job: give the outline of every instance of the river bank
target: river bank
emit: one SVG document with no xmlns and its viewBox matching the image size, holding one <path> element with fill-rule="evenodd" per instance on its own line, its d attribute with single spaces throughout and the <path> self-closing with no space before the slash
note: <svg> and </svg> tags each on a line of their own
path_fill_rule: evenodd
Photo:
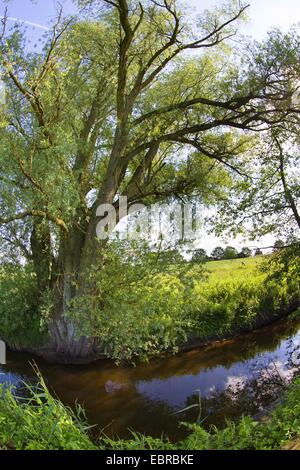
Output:
<svg viewBox="0 0 300 470">
<path fill-rule="evenodd" d="M 283 319 L 292 315 L 296 315 L 297 311 L 300 307 L 300 300 L 296 301 L 285 309 L 279 312 L 273 312 L 275 313 L 268 318 L 264 317 L 266 316 L 258 317 L 256 320 L 251 326 L 241 328 L 237 328 L 233 331 L 222 336 L 218 335 L 214 335 L 205 339 L 199 339 L 196 337 L 190 337 L 187 342 L 180 347 L 179 353 L 190 351 L 199 348 L 207 346 L 213 346 L 227 341 L 235 338 L 258 330 L 265 327 L 270 326 Z"/>
<path fill-rule="evenodd" d="M 178 346 L 176 351 L 165 351 L 161 354 L 161 358 L 167 358 L 173 355 L 177 355 L 182 353 L 209 346 L 215 346 L 239 336 L 253 332 L 259 329 L 273 324 L 283 319 L 296 312 L 300 307 L 300 299 L 280 311 L 278 311 L 271 313 L 267 316 L 265 314 L 257 316 L 250 325 L 247 326 L 237 327 L 231 331 L 220 334 L 211 335 L 206 338 L 199 338 L 195 335 L 191 335 L 186 342 Z M 48 345 L 40 347 L 34 348 L 27 347 L 23 348 L 8 344 L 8 347 L 14 352 L 22 352 L 32 354 L 37 356 L 52 364 L 70 364 L 68 357 L 64 355 L 59 355 Z M 100 361 L 101 360 L 107 360 L 107 355 L 103 352 L 99 352 L 90 357 L 85 357 L 73 358 L 71 362 L 72 365 L 85 365 Z M 130 362 L 124 361 L 120 361 L 123 366 L 133 366 Z M 148 358 L 151 360 L 155 358 L 155 356 Z"/>
</svg>

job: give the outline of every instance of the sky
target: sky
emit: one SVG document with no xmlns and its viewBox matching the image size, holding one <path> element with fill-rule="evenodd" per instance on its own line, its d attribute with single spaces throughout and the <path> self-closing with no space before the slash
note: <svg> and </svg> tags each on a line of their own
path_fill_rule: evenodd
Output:
<svg viewBox="0 0 300 470">
<path fill-rule="evenodd" d="M 249 19 L 247 24 L 242 26 L 241 33 L 252 37 L 258 40 L 262 40 L 271 28 L 278 27 L 287 32 L 291 26 L 296 23 L 300 23 L 300 0 L 249 0 L 250 6 L 248 13 Z M 25 21 L 28 25 L 28 33 L 34 43 L 46 30 L 49 27 L 56 14 L 57 2 L 54 0 L 0 0 L 0 16 L 3 15 L 6 6 L 8 6 L 8 13 L 11 23 L 17 20 Z M 184 3 L 199 13 L 205 9 L 209 9 L 221 3 L 217 0 L 185 0 Z M 198 241 L 197 245 L 202 247 L 209 251 L 217 245 L 225 242 L 203 232 L 202 238 Z M 71 14 L 77 12 L 72 1 L 73 0 L 59 0 L 63 6 L 65 14 Z M 259 242 L 260 246 L 271 246 L 273 242 L 273 237 L 266 237 Z M 244 246 L 244 240 L 231 241 L 230 242 L 238 247 Z"/>
<path fill-rule="evenodd" d="M 300 21 L 300 0 L 249 0 L 250 8 L 248 14 L 250 18 L 249 23 L 243 27 L 243 32 L 256 38 L 261 39 L 265 36 L 267 31 L 274 27 L 279 27 L 287 31 L 291 25 Z M 55 15 L 57 2 L 53 0 L 0 0 L 0 10 L 4 11 L 6 5 L 8 5 L 9 11 L 9 16 L 30 22 L 36 23 L 42 26 L 47 27 Z M 190 6 L 197 11 L 212 7 L 220 3 L 218 0 L 185 0 L 184 3 Z M 73 13 L 75 10 L 72 0 L 59 0 L 64 7 L 65 13 Z"/>
</svg>

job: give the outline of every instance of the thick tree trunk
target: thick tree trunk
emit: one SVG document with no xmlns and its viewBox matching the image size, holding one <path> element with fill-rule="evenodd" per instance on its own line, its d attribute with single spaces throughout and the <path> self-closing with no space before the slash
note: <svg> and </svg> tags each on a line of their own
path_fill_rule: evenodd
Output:
<svg viewBox="0 0 300 470">
<path fill-rule="evenodd" d="M 34 223 L 30 241 L 33 260 L 35 272 L 37 277 L 37 281 L 39 294 L 41 297 L 50 286 L 51 280 L 52 257 L 50 228 L 47 223 L 37 219 Z"/>
<path fill-rule="evenodd" d="M 51 339 L 51 348 L 45 352 L 44 356 L 48 359 L 56 362 L 72 364 L 89 362 L 95 360 L 101 356 L 101 348 L 99 340 L 97 339 L 84 336 L 80 336 L 80 333 L 71 320 L 61 316 L 60 318 L 54 319 L 53 318 L 49 326 L 49 331 Z"/>
<path fill-rule="evenodd" d="M 63 235 L 61 240 L 59 257 L 56 266 L 57 272 L 53 273 L 54 280 L 52 286 L 54 297 L 53 313 L 49 323 L 49 329 L 50 343 L 44 348 L 40 352 L 45 358 L 51 361 L 63 363 L 75 363 L 89 362 L 98 358 L 101 353 L 101 347 L 99 339 L 92 338 L 81 334 L 79 329 L 68 316 L 68 310 L 72 301 L 78 296 L 84 295 L 84 289 L 87 288 L 84 281 L 85 275 L 80 269 L 83 252 L 83 247 L 85 240 L 85 234 L 83 230 L 73 227 L 67 236 Z"/>
<path fill-rule="evenodd" d="M 44 292 L 50 288 L 53 293 L 53 308 L 51 317 L 49 321 L 49 343 L 42 348 L 38 352 L 51 361 L 67 363 L 89 362 L 101 355 L 101 343 L 99 339 L 84 336 L 68 315 L 68 311 L 72 302 L 77 298 L 90 293 L 93 286 L 88 278 L 88 272 L 101 258 L 101 253 L 106 244 L 106 240 L 100 243 L 96 238 L 96 228 L 97 222 L 95 205 L 90 221 L 84 226 L 75 223 L 70 228 L 68 233 L 61 233 L 59 252 L 55 260 L 52 250 L 49 227 L 42 220 L 34 226 L 31 238 L 31 245 L 41 301 Z M 113 202 L 113 191 L 110 187 L 109 197 L 103 196 L 102 202 Z M 82 213 L 76 214 L 75 220 L 86 220 Z"/>
</svg>

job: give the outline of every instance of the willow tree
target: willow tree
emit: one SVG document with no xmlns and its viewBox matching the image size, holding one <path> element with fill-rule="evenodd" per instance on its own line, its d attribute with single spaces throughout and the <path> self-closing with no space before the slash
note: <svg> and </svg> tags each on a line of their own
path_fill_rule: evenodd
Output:
<svg viewBox="0 0 300 470">
<path fill-rule="evenodd" d="M 248 159 L 244 161 L 243 172 L 250 176 L 246 179 L 236 180 L 236 189 L 220 208 L 220 216 L 219 225 L 220 231 L 226 229 L 232 233 L 246 233 L 254 239 L 269 234 L 284 238 L 292 243 L 299 240 L 300 219 L 299 200 L 299 190 L 300 186 L 299 165 L 300 135 L 299 131 L 300 103 L 299 97 L 300 81 L 299 53 L 300 39 L 298 26 L 287 33 L 274 30 L 265 43 L 260 45 L 260 58 L 269 63 L 269 67 L 275 77 L 275 63 L 278 71 L 288 70 L 289 83 L 294 83 L 290 100 L 294 111 L 285 115 L 280 114 L 280 119 L 270 123 L 264 132 L 258 134 L 258 138 L 252 148 Z"/>
<path fill-rule="evenodd" d="M 240 135 L 242 131 L 260 130 L 262 126 L 279 119 L 278 113 L 288 113 L 286 83 L 280 72 L 270 73 L 269 64 L 260 63 L 244 68 L 230 64 L 227 42 L 236 32 L 236 24 L 242 19 L 247 6 L 234 1 L 193 21 L 181 11 L 174 0 L 104 0 L 79 2 L 88 8 L 81 19 L 64 20 L 61 13 L 41 52 L 29 52 L 19 28 L 9 31 L 4 18 L 0 52 L 2 75 L 7 91 L 7 101 L 1 116 L 0 156 L 1 160 L 1 232 L 4 239 L 33 261 L 42 303 L 43 293 L 51 291 L 54 299 L 49 318 L 50 345 L 56 355 L 71 361 L 79 357 L 92 356 L 97 348 L 94 338 L 83 337 L 66 316 L 71 299 L 87 294 L 94 287 L 87 280 L 87 271 L 98 263 L 106 248 L 96 237 L 97 209 L 100 204 L 114 204 L 117 208 L 120 195 L 127 196 L 129 205 L 138 202 L 148 204 L 173 197 L 186 197 L 208 189 L 211 174 L 220 164 L 234 172 L 236 160 L 248 141 Z M 191 159 L 181 157 L 191 152 Z M 266 103 L 271 97 L 272 105 Z"/>
</svg>

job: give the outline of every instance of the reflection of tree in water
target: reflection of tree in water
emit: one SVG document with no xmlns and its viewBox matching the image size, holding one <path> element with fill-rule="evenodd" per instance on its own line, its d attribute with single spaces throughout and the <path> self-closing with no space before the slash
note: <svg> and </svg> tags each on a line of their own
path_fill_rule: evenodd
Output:
<svg viewBox="0 0 300 470">
<path fill-rule="evenodd" d="M 291 369 L 295 368 L 298 370 L 300 367 L 300 338 L 298 339 L 290 339 L 288 343 L 289 354 L 287 362 L 289 368 Z"/>
<path fill-rule="evenodd" d="M 284 365 L 280 361 L 270 360 L 268 364 L 262 364 L 257 361 L 251 365 L 252 373 L 251 378 L 247 379 L 243 377 L 230 377 L 228 387 L 222 391 L 218 390 L 211 391 L 209 395 L 201 398 L 201 425 L 208 430 L 211 425 L 222 427 L 226 425 L 226 421 L 231 420 L 236 421 L 240 419 L 243 415 L 258 416 L 275 401 L 282 396 L 283 391 L 288 385 L 296 374 L 300 373 L 300 365 L 296 366 L 290 362 L 291 356 Z M 196 422 L 200 410 L 195 408 L 181 414 L 181 420 Z M 186 400 L 186 407 L 198 402 L 198 393 L 195 393 Z M 291 354 L 295 349 L 292 340 L 291 342 Z"/>
</svg>

